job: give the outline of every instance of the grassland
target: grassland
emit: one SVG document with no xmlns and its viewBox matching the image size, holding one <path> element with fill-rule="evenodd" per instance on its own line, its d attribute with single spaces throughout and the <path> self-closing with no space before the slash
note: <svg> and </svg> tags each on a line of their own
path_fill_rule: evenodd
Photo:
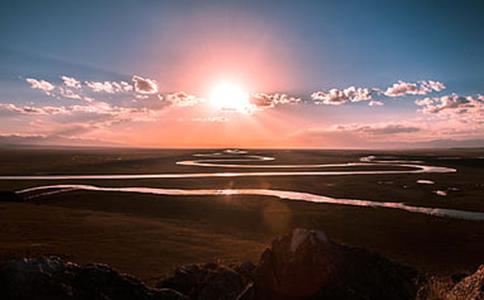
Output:
<svg viewBox="0 0 484 300">
<path fill-rule="evenodd" d="M 258 196 L 224 196 L 214 197 L 162 196 L 138 194 L 76 191 L 37 198 L 28 203 L 0 203 L 0 257 L 51 254 L 57 254 L 81 263 L 102 262 L 150 281 L 162 276 L 180 264 L 215 260 L 232 261 L 255 260 L 274 236 L 295 227 L 321 228 L 332 238 L 340 242 L 372 249 L 394 259 L 425 271 L 450 273 L 473 268 L 484 261 L 484 224 L 479 222 L 419 215 L 396 210 L 352 207 L 281 200 Z M 254 153 L 277 157 L 275 163 L 325 163 L 357 161 L 360 156 L 374 154 L 396 156 L 400 159 L 419 159 L 428 164 L 457 168 L 458 172 L 449 174 L 422 174 L 276 177 L 181 179 L 29 181 L 0 181 L 0 190 L 17 190 L 27 187 L 57 183 L 81 183 L 105 186 L 139 186 L 181 188 L 267 188 L 307 192 L 335 197 L 403 202 L 413 205 L 483 211 L 484 183 L 484 151 L 479 149 L 467 150 L 441 150 L 377 152 L 373 151 L 253 150 Z M 177 166 L 176 161 L 192 158 L 192 154 L 211 150 L 55 149 L 16 149 L 0 149 L 0 175 L 62 174 L 169 173 L 240 171 L 233 169 L 208 168 Z M 436 181 L 434 185 L 417 184 L 419 179 Z M 448 190 L 447 197 L 435 195 L 434 190 Z"/>
</svg>

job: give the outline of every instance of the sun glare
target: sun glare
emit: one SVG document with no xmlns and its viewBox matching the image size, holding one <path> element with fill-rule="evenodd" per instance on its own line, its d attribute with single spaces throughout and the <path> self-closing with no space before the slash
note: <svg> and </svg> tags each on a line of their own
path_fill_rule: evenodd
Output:
<svg viewBox="0 0 484 300">
<path fill-rule="evenodd" d="M 228 82 L 223 82 L 216 85 L 213 89 L 209 98 L 210 102 L 213 106 L 219 110 L 227 111 L 246 112 L 250 112 L 251 104 L 249 100 L 249 93 L 239 86 Z"/>
</svg>

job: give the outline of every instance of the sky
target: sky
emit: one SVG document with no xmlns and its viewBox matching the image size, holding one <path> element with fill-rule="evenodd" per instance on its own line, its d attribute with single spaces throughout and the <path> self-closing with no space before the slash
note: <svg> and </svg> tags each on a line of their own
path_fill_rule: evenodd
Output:
<svg viewBox="0 0 484 300">
<path fill-rule="evenodd" d="M 0 144 L 24 144 L 188 148 L 211 147 L 271 148 L 399 148 L 484 146 L 484 2 L 479 0 L 457 1 L 174 1 L 138 0 L 97 1 L 53 0 L 35 1 L 4 0 L 0 4 Z"/>
</svg>

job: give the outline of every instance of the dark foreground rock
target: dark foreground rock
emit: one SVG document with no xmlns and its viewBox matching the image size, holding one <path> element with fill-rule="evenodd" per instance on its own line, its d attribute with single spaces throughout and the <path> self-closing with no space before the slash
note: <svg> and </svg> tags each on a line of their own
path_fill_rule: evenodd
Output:
<svg viewBox="0 0 484 300">
<path fill-rule="evenodd" d="M 237 299 L 242 292 L 246 287 L 251 282 L 249 278 L 229 267 L 212 263 L 197 265 L 189 265 L 177 269 L 172 277 L 160 282 L 156 287 L 173 289 L 179 291 L 193 299 L 225 299 L 223 300 Z"/>
<path fill-rule="evenodd" d="M 178 268 L 173 275 L 159 282 L 156 288 L 147 287 L 143 282 L 131 276 L 120 273 L 104 265 L 92 265 L 80 266 L 55 257 L 11 260 L 0 266 L 0 299 L 114 299 L 208 299 L 224 299 L 251 300 L 274 299 L 450 299 L 484 299 L 484 264 L 473 274 L 462 274 L 450 277 L 425 277 L 414 270 L 391 261 L 379 255 L 360 248 L 349 247 L 332 242 L 323 232 L 301 229 L 296 229 L 288 235 L 277 238 L 273 241 L 270 248 L 263 253 L 257 265 L 249 262 L 228 266 L 212 263 L 189 265 Z"/>
<path fill-rule="evenodd" d="M 481 265 L 475 273 L 471 274 L 459 274 L 452 276 L 432 276 L 426 279 L 426 281 L 420 288 L 417 299 L 435 299 L 458 300 L 462 299 L 469 300 L 484 300 L 484 265 Z"/>
<path fill-rule="evenodd" d="M 88 265 L 83 267 L 69 262 L 65 262 L 58 257 L 41 257 L 43 258 L 13 260 L 6 263 L 0 268 L 0 299 L 48 299 L 52 300 L 63 299 L 91 299 L 95 300 L 120 299 L 141 299 L 145 300 L 166 299 L 187 299 L 181 294 L 173 290 L 165 289 L 160 290 L 148 288 L 139 280 L 131 276 L 120 273 L 104 265 Z"/>
<path fill-rule="evenodd" d="M 289 235 L 274 240 L 270 248 L 263 253 L 256 273 L 255 287 L 257 299 L 299 299 L 303 298 L 318 299 L 415 299 L 420 278 L 418 273 L 414 270 L 392 262 L 378 255 L 359 248 L 353 248 L 337 244 L 329 240 L 322 231 L 296 229 Z"/>
</svg>

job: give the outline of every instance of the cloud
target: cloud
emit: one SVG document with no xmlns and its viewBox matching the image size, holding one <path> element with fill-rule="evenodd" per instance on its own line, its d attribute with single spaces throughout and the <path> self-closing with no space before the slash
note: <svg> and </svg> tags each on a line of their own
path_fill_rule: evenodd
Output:
<svg viewBox="0 0 484 300">
<path fill-rule="evenodd" d="M 70 89 L 61 87 L 58 88 L 60 96 L 64 97 L 64 98 L 80 100 L 85 100 L 84 97 L 83 97 Z M 86 101 L 88 101 L 87 99 Z"/>
<path fill-rule="evenodd" d="M 3 111 L 15 113 L 29 115 L 53 115 L 60 114 L 68 112 L 65 107 L 47 106 L 40 107 L 28 106 L 18 106 L 14 104 L 8 103 L 0 103 L 0 111 Z"/>
<path fill-rule="evenodd" d="M 422 107 L 421 112 L 428 114 L 435 114 L 446 113 L 446 112 L 454 114 L 484 114 L 484 95 L 466 96 L 462 96 L 455 94 L 451 94 L 440 97 L 429 98 L 419 99 L 414 102 L 419 106 Z"/>
<path fill-rule="evenodd" d="M 193 118 L 192 121 L 195 122 L 200 122 L 217 123 L 224 123 L 229 121 L 229 118 L 222 116 L 214 116 L 212 117 L 203 117 Z"/>
<path fill-rule="evenodd" d="M 8 133 L 6 134 L 0 134 L 0 144 L 10 144 L 14 145 L 29 144 L 37 144 L 40 142 L 46 141 L 45 140 L 47 136 L 44 134 L 21 133 Z"/>
<path fill-rule="evenodd" d="M 443 83 L 438 81 L 434 81 L 430 80 L 431 81 L 421 81 L 421 83 L 422 85 L 427 87 L 428 88 L 432 91 L 434 91 L 438 92 L 443 91 L 446 87 Z"/>
<path fill-rule="evenodd" d="M 387 88 L 383 93 L 385 95 L 389 97 L 399 97 L 409 95 L 426 95 L 432 92 L 439 92 L 445 89 L 445 85 L 438 81 L 434 81 L 431 80 L 427 81 L 420 81 L 416 83 L 412 83 L 400 81 Z"/>
<path fill-rule="evenodd" d="M 41 90 L 48 95 L 52 94 L 51 93 L 55 88 L 55 86 L 49 82 L 44 80 L 39 80 L 31 78 L 27 78 L 26 81 L 30 84 L 31 88 Z"/>
<path fill-rule="evenodd" d="M 316 127 L 310 127 L 298 130 L 286 136 L 291 143 L 297 144 L 299 143 L 306 146 L 328 148 L 328 147 L 337 148 L 387 148 L 402 145 L 408 146 L 420 140 L 429 140 L 429 133 L 425 124 L 415 120 L 411 122 L 393 122 L 337 124 L 332 126 Z"/>
<path fill-rule="evenodd" d="M 158 86 L 156 81 L 151 79 L 140 77 L 142 76 L 133 75 L 132 80 L 134 83 L 134 88 L 137 93 L 146 94 L 154 94 L 158 92 Z"/>
<path fill-rule="evenodd" d="M 280 104 L 293 104 L 297 103 L 301 101 L 301 99 L 297 97 L 288 96 L 287 94 L 276 93 L 272 94 L 261 93 L 257 93 L 252 95 L 250 99 L 250 103 L 254 105 L 256 109 L 272 108 Z"/>
<path fill-rule="evenodd" d="M 484 95 L 463 96 L 455 94 L 451 94 L 440 97 L 427 98 L 415 100 L 415 103 L 422 108 L 418 111 L 427 115 L 432 115 L 438 118 L 448 120 L 448 121 L 455 120 L 465 125 L 466 128 L 471 129 L 478 129 L 482 131 L 482 126 L 484 126 Z"/>
<path fill-rule="evenodd" d="M 124 81 L 117 82 L 115 81 L 85 81 L 86 86 L 94 92 L 103 92 L 112 94 L 116 93 L 120 93 L 129 92 L 133 90 L 133 86 L 128 83 Z"/>
<path fill-rule="evenodd" d="M 119 123 L 157 121 L 159 109 L 154 109 L 143 107 L 135 107 L 117 106 L 101 101 L 94 101 L 84 105 L 54 106 L 20 106 L 9 103 L 0 103 L 0 112 L 4 112 L 12 114 L 28 115 L 48 118 L 51 122 L 58 123 L 68 123 L 81 122 L 87 128 L 103 128 L 112 126 Z"/>
<path fill-rule="evenodd" d="M 182 91 L 182 92 L 171 93 L 166 95 L 165 94 L 165 99 L 171 103 L 173 105 L 177 107 L 190 107 L 199 104 L 199 103 L 205 101 L 201 98 L 199 98 L 193 95 L 187 94 L 187 93 Z"/>
<path fill-rule="evenodd" d="M 339 105 L 344 104 L 348 102 L 354 102 L 367 101 L 372 99 L 373 90 L 366 88 L 357 88 L 353 86 L 345 89 L 332 89 L 328 91 L 321 91 L 313 92 L 311 95 L 312 100 L 317 104 L 334 105 Z"/>
<path fill-rule="evenodd" d="M 112 83 L 113 82 L 106 81 L 102 82 L 96 81 L 85 81 L 85 83 L 89 89 L 90 88 L 93 92 L 99 92 L 114 93 L 116 92 L 115 87 Z"/>
<path fill-rule="evenodd" d="M 358 124 L 357 123 L 353 124 L 337 125 L 329 130 L 331 131 L 348 132 L 359 133 L 367 135 L 391 135 L 407 133 L 412 133 L 417 132 L 421 130 L 421 128 L 416 126 L 404 124 L 385 123 L 379 124 Z"/>
<path fill-rule="evenodd" d="M 372 100 L 367 104 L 370 106 L 383 106 L 384 104 L 383 102 L 376 100 Z"/>
<path fill-rule="evenodd" d="M 484 147 L 484 139 L 475 138 L 477 139 L 437 139 L 419 142 L 412 143 L 406 142 L 414 147 L 423 148 L 429 147 L 432 148 L 438 147 L 439 148 L 462 147 L 470 147 L 475 148 L 480 147 Z"/>
<path fill-rule="evenodd" d="M 118 146 L 122 144 L 115 142 L 106 140 L 82 137 L 80 137 L 75 135 L 71 136 L 63 134 L 51 133 L 52 134 L 34 133 L 0 133 L 0 144 L 5 145 L 67 145 L 74 146 L 72 145 L 82 146 L 96 146 L 103 145 Z"/>
<path fill-rule="evenodd" d="M 72 77 L 65 76 L 61 76 L 61 78 L 63 81 L 65 86 L 70 87 L 68 88 L 80 89 L 81 87 L 81 82 L 78 80 Z"/>
<path fill-rule="evenodd" d="M 341 105 L 350 102 L 355 102 L 368 101 L 368 105 L 373 106 L 380 106 L 384 104 L 381 101 L 374 99 L 375 94 L 390 97 L 400 97 L 410 95 L 425 95 L 434 92 L 438 92 L 445 89 L 445 85 L 438 81 L 427 80 L 429 81 L 420 81 L 416 83 L 411 83 L 402 81 L 401 80 L 384 90 L 377 88 L 359 88 L 352 86 L 345 89 L 338 89 L 334 88 L 327 91 L 317 91 L 312 93 L 311 97 L 315 104 L 336 105 Z"/>
<path fill-rule="evenodd" d="M 64 98 L 92 102 L 94 99 L 85 95 L 83 87 L 79 79 L 63 75 L 61 78 L 65 86 L 55 86 L 49 82 L 30 78 L 26 79 L 32 88 L 42 90 L 48 95 L 57 98 Z M 128 92 L 133 91 L 133 86 L 124 81 L 85 81 L 83 86 L 93 92 L 99 93 L 103 92 L 111 94 Z"/>
</svg>

